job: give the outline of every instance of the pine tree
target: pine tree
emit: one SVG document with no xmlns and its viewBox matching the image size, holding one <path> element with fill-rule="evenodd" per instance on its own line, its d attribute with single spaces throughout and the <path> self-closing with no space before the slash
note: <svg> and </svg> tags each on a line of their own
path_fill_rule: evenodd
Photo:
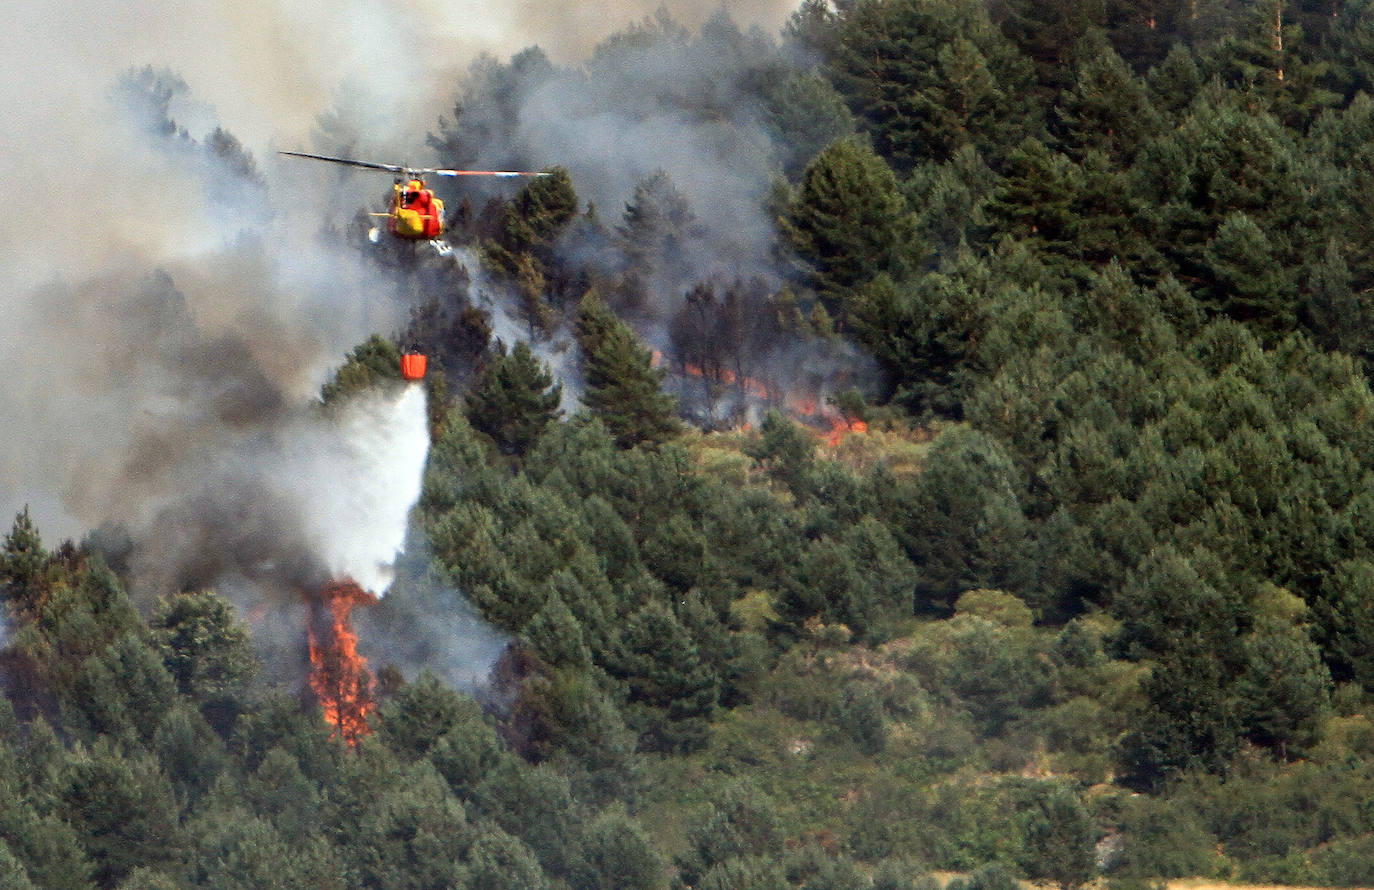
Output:
<svg viewBox="0 0 1374 890">
<path fill-rule="evenodd" d="M 469 852 L 463 872 L 463 881 L 460 886 L 474 890 L 499 887 L 511 890 L 546 890 L 552 886 L 530 849 L 518 839 L 499 829 L 493 829 L 479 836 Z"/>
<path fill-rule="evenodd" d="M 1079 219 L 1075 211 L 1074 202 L 1081 188 L 1081 171 L 1064 155 L 1051 150 L 1039 139 L 1027 139 L 1010 153 L 1003 170 L 1003 177 L 992 190 L 982 209 L 989 223 L 982 234 L 989 239 L 1001 234 L 1009 234 L 1026 242 L 1063 274 L 1074 274 L 1077 270 L 1077 250 L 1074 242 Z"/>
<path fill-rule="evenodd" d="M 327 404 L 332 404 L 350 395 L 368 389 L 380 382 L 400 380 L 400 351 L 394 343 L 375 334 L 366 342 L 357 346 L 349 354 L 346 361 L 336 372 L 334 377 L 321 388 L 321 398 Z"/>
<path fill-rule="evenodd" d="M 1136 789 L 1157 789 L 1187 771 L 1198 770 L 1223 774 L 1238 749 L 1242 730 L 1234 677 L 1205 640 L 1193 635 L 1157 661 L 1144 688 L 1149 704 L 1133 717 L 1134 729 L 1122 740 L 1121 751 L 1124 784 Z"/>
<path fill-rule="evenodd" d="M 705 661 L 688 632 L 667 607 L 652 600 L 628 619 L 620 634 L 620 642 L 608 670 L 627 685 L 631 709 L 628 715 L 640 731 L 642 743 L 650 749 L 667 752 L 696 750 L 706 741 L 707 721 L 715 708 L 719 693 L 719 678 Z"/>
<path fill-rule="evenodd" d="M 1162 62 L 1173 47 L 1181 47 L 1190 18 L 1190 0 L 1106 0 L 1106 25 L 1116 50 L 1135 71 L 1146 70 Z"/>
<path fill-rule="evenodd" d="M 540 275 L 549 275 L 554 259 L 554 250 L 558 237 L 577 214 L 578 202 L 568 171 L 561 167 L 556 167 L 535 178 L 503 207 L 495 240 L 488 248 L 488 252 L 498 266 L 511 276 L 517 275 L 516 260 L 523 254 L 530 254 Z"/>
<path fill-rule="evenodd" d="M 535 357 L 529 344 L 521 340 L 508 354 L 505 345 L 498 340 L 495 355 L 466 396 L 464 413 L 473 428 L 490 436 L 502 453 L 522 457 L 531 449 L 547 426 L 561 414 L 562 383 L 557 383 L 545 365 Z"/>
<path fill-rule="evenodd" d="M 96 877 L 101 886 L 112 887 L 137 866 L 154 866 L 177 862 L 188 840 L 179 821 L 179 812 L 172 787 L 151 756 L 127 754 L 104 740 L 74 757 L 63 794 L 64 814 L 81 838 L 96 867 Z"/>
<path fill-rule="evenodd" d="M 1160 63 L 1149 70 L 1146 76 L 1146 82 L 1154 106 L 1173 120 L 1181 118 L 1202 87 L 1205 79 L 1191 51 L 1182 44 L 1174 44 Z"/>
<path fill-rule="evenodd" d="M 1042 85 L 1064 86 L 1068 80 L 1068 67 L 1074 46 L 1091 30 L 1106 23 L 1105 0 L 1012 0 L 1006 6 L 1001 24 L 1002 31 L 1036 65 L 1038 82 Z"/>
<path fill-rule="evenodd" d="M 1287 126 L 1304 131 L 1323 109 L 1337 104 L 1340 97 L 1325 88 L 1328 65 L 1324 62 L 1312 62 L 1305 51 L 1303 30 L 1295 17 L 1292 0 L 1258 0 L 1248 11 L 1236 34 L 1223 40 L 1211 52 L 1211 61 L 1227 85 L 1264 99 L 1270 112 Z"/>
<path fill-rule="evenodd" d="M 676 400 L 661 389 L 664 372 L 653 367 L 651 353 L 642 346 L 627 324 L 621 321 L 595 293 L 590 293 L 582 300 L 576 324 L 577 336 L 585 360 L 586 387 L 582 400 L 593 415 L 603 423 L 622 449 L 641 445 L 658 446 L 679 433 L 680 425 L 675 416 Z"/>
<path fill-rule="evenodd" d="M 1245 213 L 1232 213 L 1226 217 L 1211 240 L 1203 249 L 1203 259 L 1216 285 L 1210 301 L 1222 312 L 1237 321 L 1248 322 L 1273 335 L 1282 335 L 1292 330 L 1297 320 L 1298 298 L 1294 270 L 1285 267 L 1286 245 L 1280 240 L 1278 245 Z"/>
<path fill-rule="evenodd" d="M 1027 824 L 1026 871 L 1031 878 L 1053 882 L 1062 890 L 1075 890 L 1092 880 L 1096 873 L 1094 854 L 1095 834 L 1094 826 L 1079 797 L 1068 788 L 1060 787 L 1040 796 Z"/>
<path fill-rule="evenodd" d="M 1073 84 L 1056 99 L 1054 114 L 1058 119 L 1055 129 L 1069 154 L 1079 161 L 1090 148 L 1100 151 L 1117 164 L 1129 163 L 1141 143 L 1161 127 L 1161 122 L 1150 101 L 1145 87 L 1121 58 L 1098 32 L 1092 32 L 1074 49 L 1077 60 Z"/>
<path fill-rule="evenodd" d="M 766 112 L 783 173 L 790 178 L 796 178 L 819 151 L 836 140 L 852 136 L 855 131 L 855 121 L 842 97 L 827 80 L 816 74 L 793 71 L 765 85 Z"/>
<path fill-rule="evenodd" d="M 973 145 L 991 156 L 1001 156 L 1003 146 L 1011 146 L 1036 128 L 1037 113 L 1030 99 L 1031 69 L 990 21 L 983 3 L 966 0 L 935 4 L 916 0 L 862 0 L 845 6 L 840 17 L 838 39 L 825 42 L 827 72 L 847 101 L 878 153 L 903 174 L 926 160 L 945 161 L 964 145 Z"/>
<path fill-rule="evenodd" d="M 162 598 L 150 623 L 153 639 L 166 667 L 176 681 L 179 691 L 195 703 L 217 731 L 227 736 L 237 715 L 245 706 L 245 699 L 257 668 L 247 629 L 236 617 L 231 604 L 211 591 Z"/>
<path fill-rule="evenodd" d="M 838 141 L 822 151 L 807 168 L 795 200 L 780 223 L 785 237 L 807 266 L 807 276 L 829 316 L 843 326 L 849 317 L 849 294 L 883 272 L 898 274 L 914 262 L 914 220 L 890 167 L 858 138 Z"/>
<path fill-rule="evenodd" d="M 1331 677 L 1302 619 L 1306 612 L 1305 603 L 1286 591 L 1271 589 L 1267 598 L 1256 604 L 1257 619 L 1255 628 L 1243 641 L 1247 665 L 1238 685 L 1245 731 L 1251 740 L 1274 750 L 1282 759 L 1298 756 L 1318 740 L 1323 719 L 1327 714 Z M 1271 604 L 1276 601 L 1283 604 L 1277 608 Z"/>
<path fill-rule="evenodd" d="M 1016 591 L 1024 581 L 1027 557 L 1023 547 L 1027 528 L 1017 494 L 1022 486 L 1016 469 L 1000 444 L 987 434 L 962 426 L 947 431 L 936 440 L 925 469 L 909 493 L 901 501 L 900 535 L 917 568 L 920 591 L 931 599 L 951 603 L 963 591 L 976 588 L 999 588 Z"/>
<path fill-rule="evenodd" d="M 668 885 L 661 858 L 638 823 L 618 809 L 611 809 L 604 812 L 589 828 L 585 842 L 586 858 L 595 877 L 592 886 L 598 890 L 660 890 Z"/>
<path fill-rule="evenodd" d="M 47 588 L 43 578 L 43 572 L 49 558 L 43 548 L 40 536 L 30 517 L 29 509 L 26 505 L 24 510 L 16 515 L 11 531 L 5 536 L 3 549 L 0 553 L 0 596 L 20 612 L 35 614 L 46 598 Z"/>
<path fill-rule="evenodd" d="M 622 224 L 616 228 L 616 242 L 624 256 L 626 276 L 622 289 L 622 301 L 625 307 L 640 309 L 649 305 L 652 293 L 667 288 L 678 288 L 694 274 L 687 252 L 694 236 L 699 230 L 691 205 L 666 172 L 660 170 L 636 184 L 631 201 L 625 205 Z"/>
</svg>

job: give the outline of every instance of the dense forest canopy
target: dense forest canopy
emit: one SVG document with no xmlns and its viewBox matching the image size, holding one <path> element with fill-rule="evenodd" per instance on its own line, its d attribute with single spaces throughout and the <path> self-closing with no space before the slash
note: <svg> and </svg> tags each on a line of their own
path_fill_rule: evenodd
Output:
<svg viewBox="0 0 1374 890">
<path fill-rule="evenodd" d="M 776 39 L 717 14 L 693 32 L 662 14 L 607 37 L 582 64 L 557 66 L 538 48 L 474 62 L 426 142 L 441 167 L 557 165 L 519 189 L 451 193 L 446 248 L 368 239 L 366 210 L 327 236 L 332 252 L 380 271 L 410 322 L 356 346 L 307 412 L 334 422 L 372 394 L 397 392 L 399 349 L 428 354 L 427 410 L 414 415 L 429 449 L 395 581 L 380 602 L 354 611 L 371 671 L 353 678 L 367 703 L 362 729 L 330 725 L 304 675 L 319 629 L 296 602 L 245 599 L 253 584 L 318 589 L 325 567 L 261 480 L 188 462 L 168 436 L 148 453 L 208 476 L 147 524 L 105 523 L 79 543 L 47 541 L 25 508 L 0 547 L 6 635 L 0 657 L 0 885 L 17 888 L 328 887 L 408 888 L 939 888 L 932 872 L 957 871 L 956 890 L 1002 890 L 1025 878 L 1071 890 L 1100 877 L 1123 889 L 1186 876 L 1340 886 L 1374 884 L 1374 392 L 1374 15 L 1366 0 L 805 0 Z M 206 366 L 177 280 L 160 271 L 131 286 L 110 280 L 134 329 L 166 348 L 155 368 L 212 397 L 206 418 L 254 456 L 307 426 L 245 346 Z M 229 207 L 260 203 L 271 186 L 249 150 L 224 128 L 198 141 L 173 119 L 184 80 L 153 68 L 128 72 L 115 94 L 176 163 L 208 168 Z M 317 149 L 343 154 L 351 134 L 343 114 L 321 115 Z M 151 457 L 129 484 L 161 480 Z"/>
</svg>

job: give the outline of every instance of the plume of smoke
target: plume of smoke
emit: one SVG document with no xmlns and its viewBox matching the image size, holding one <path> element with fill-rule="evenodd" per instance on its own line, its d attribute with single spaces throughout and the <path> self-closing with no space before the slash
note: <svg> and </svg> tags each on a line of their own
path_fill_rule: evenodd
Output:
<svg viewBox="0 0 1374 890">
<path fill-rule="evenodd" d="M 743 87 L 777 50 L 762 33 L 743 34 L 722 11 L 711 18 L 695 40 L 677 23 L 661 16 L 609 41 L 586 63 L 562 69 L 526 52 L 504 67 L 487 58 L 472 67 L 458 102 L 459 115 L 435 143 L 465 163 L 561 165 L 569 169 L 580 197 L 614 213 L 629 201 L 637 184 L 663 170 L 683 193 L 699 226 L 682 245 L 681 266 L 705 273 L 733 277 L 774 274 L 769 248 L 775 232 L 763 206 L 776 165 L 770 132 L 755 101 Z M 677 279 L 653 296 L 665 303 L 665 317 L 692 282 Z"/>
<path fill-rule="evenodd" d="M 618 308 L 682 379 L 668 381 L 689 417 L 706 424 L 733 423 L 771 405 L 784 405 L 786 390 L 803 388 L 819 417 L 829 394 L 874 378 L 873 364 L 857 350 L 830 339 L 803 340 L 802 325 L 779 324 L 780 306 L 770 300 L 792 273 L 780 247 L 770 199 L 789 147 L 781 144 L 760 84 L 781 78 L 787 64 L 782 49 L 759 31 L 742 32 L 722 8 L 705 21 L 695 35 L 664 14 L 605 39 L 586 62 L 561 68 L 536 51 L 521 52 L 505 65 L 486 58 L 473 65 L 457 101 L 455 121 L 445 123 L 434 142 L 448 162 L 526 166 L 556 162 L 568 168 L 580 199 L 594 203 L 613 230 L 609 263 L 577 255 L 580 244 L 569 238 L 561 245 L 570 266 L 593 265 L 596 274 L 621 289 Z M 704 338 L 715 362 L 730 360 L 730 378 L 751 385 L 723 386 L 694 374 L 679 348 L 679 326 L 688 296 L 703 285 L 719 294 L 747 290 L 747 306 L 732 306 L 734 332 L 728 336 Z M 510 288 L 483 289 L 475 278 L 501 338 L 528 339 Z M 577 408 L 577 369 L 565 353 L 546 346 L 539 354 L 565 380 L 565 410 Z"/>
<path fill-rule="evenodd" d="M 268 423 L 227 435 L 157 475 L 180 480 L 156 497 L 146 489 L 128 519 L 136 534 L 136 575 L 156 593 L 211 585 L 229 574 L 277 581 L 287 588 L 311 590 L 328 578 L 349 576 L 374 593 L 383 593 L 390 579 L 390 566 L 403 546 L 408 512 L 417 499 L 429 442 L 422 387 L 414 386 L 359 396 L 332 414 L 315 409 L 282 410 Z"/>
<path fill-rule="evenodd" d="M 471 292 L 478 307 L 488 313 L 492 337 L 509 347 L 520 341 L 529 341 L 533 353 L 562 384 L 560 408 L 569 415 L 579 410 L 583 384 L 572 332 L 564 326 L 545 337 L 531 340 L 527 325 L 515 312 L 515 297 L 510 287 L 492 281 L 482 268 L 481 260 L 469 248 L 458 248 L 453 253 L 468 271 Z"/>
<path fill-rule="evenodd" d="M 322 488 L 360 479 L 356 456 L 334 451 L 310 406 L 319 385 L 348 348 L 374 332 L 397 330 L 409 309 L 385 278 L 320 233 L 338 228 L 386 187 L 367 175 L 306 174 L 268 157 L 272 148 L 313 144 L 409 154 L 442 111 L 441 83 L 480 48 L 501 52 L 542 41 L 560 58 L 579 57 L 609 22 L 636 20 L 659 0 L 621 0 L 588 22 L 555 3 L 506 12 L 468 2 L 358 0 L 343 13 L 319 0 L 201 6 L 192 14 L 168 0 L 93 3 L 15 6 L 0 37 L 0 171 L 16 191 L 0 224 L 0 341 L 9 375 L 0 397 L 0 505 L 14 512 L 28 502 L 48 537 L 76 537 L 105 521 L 121 522 L 135 538 L 133 564 L 143 594 L 208 585 L 269 616 L 330 576 L 340 561 L 360 576 L 386 560 L 394 534 L 364 554 L 351 545 L 344 556 L 320 541 L 340 514 L 376 509 L 392 530 L 399 505 L 329 500 Z M 615 100 L 642 76 L 656 84 L 707 71 L 721 57 L 685 54 L 663 63 L 630 54 L 588 69 L 594 91 L 580 72 L 545 83 L 521 101 L 517 135 L 531 157 L 568 166 L 602 206 L 616 206 L 638 178 L 668 166 L 716 235 L 701 242 L 701 266 L 746 264 L 768 229 L 757 208 L 769 167 L 765 142 L 746 108 L 715 128 L 676 105 L 623 107 Z M 122 71 L 151 62 L 151 94 L 116 90 Z M 413 405 L 379 407 L 399 436 L 424 410 Z M 792 4 L 753 0 L 750 9 L 777 22 Z M 414 468 L 413 436 L 395 447 Z"/>
<path fill-rule="evenodd" d="M 104 520 L 145 521 L 169 493 L 199 490 L 197 476 L 257 436 L 289 406 L 307 403 L 348 347 L 374 332 L 399 326 L 407 308 L 392 297 L 392 286 L 355 256 L 320 236 L 327 208 L 311 207 L 265 172 L 174 74 L 149 68 L 107 84 L 77 143 L 58 150 L 88 152 L 52 199 L 88 209 L 87 217 L 53 216 L 68 237 L 25 235 L 15 243 L 35 255 L 0 271 L 6 322 L 0 335 L 13 372 L 0 400 L 0 501 L 14 509 L 31 502 L 49 535 L 75 536 Z M 66 190 L 90 202 L 77 205 Z"/>
<path fill-rule="evenodd" d="M 414 526 L 396 568 L 396 577 L 389 594 L 377 606 L 359 611 L 353 616 L 361 638 L 367 641 L 369 653 L 379 666 L 390 664 L 411 679 L 422 670 L 432 671 L 454 687 L 474 691 L 485 684 L 491 667 L 511 640 L 482 620 L 468 600 L 435 565 L 422 531 Z"/>
</svg>

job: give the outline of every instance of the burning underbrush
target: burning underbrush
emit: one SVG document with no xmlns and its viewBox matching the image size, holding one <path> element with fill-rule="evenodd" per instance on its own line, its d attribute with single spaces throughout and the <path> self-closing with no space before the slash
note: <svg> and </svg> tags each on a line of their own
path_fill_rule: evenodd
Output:
<svg viewBox="0 0 1374 890">
<path fill-rule="evenodd" d="M 850 400 L 836 394 L 854 375 L 839 363 L 831 362 L 818 369 L 788 368 L 775 373 L 750 376 L 719 363 L 705 364 L 687 361 L 666 362 L 661 352 L 654 351 L 653 364 L 667 371 L 664 388 L 677 397 L 684 413 L 703 430 L 755 429 L 769 410 L 778 410 L 812 430 L 831 448 L 837 448 L 848 433 L 868 433 L 868 423 L 858 414 L 863 398 L 853 391 Z"/>
</svg>

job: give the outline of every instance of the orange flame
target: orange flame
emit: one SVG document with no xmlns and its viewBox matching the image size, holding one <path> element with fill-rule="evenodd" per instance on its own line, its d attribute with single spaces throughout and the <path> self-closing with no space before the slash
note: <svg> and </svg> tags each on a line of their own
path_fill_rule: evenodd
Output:
<svg viewBox="0 0 1374 890">
<path fill-rule="evenodd" d="M 837 415 L 831 418 L 832 427 L 827 437 L 827 443 L 831 448 L 838 447 L 847 433 L 864 433 L 868 431 L 868 424 L 862 420 L 848 420 L 841 415 Z"/>
<path fill-rule="evenodd" d="M 311 665 L 310 685 L 323 707 L 326 719 L 335 727 L 335 735 L 351 746 L 371 731 L 366 719 L 376 706 L 372 691 L 372 678 L 365 658 L 357 652 L 358 638 L 351 625 L 351 613 L 355 606 L 376 603 L 376 598 L 350 578 L 327 583 L 319 593 L 318 601 L 312 604 L 313 615 L 309 631 L 309 645 Z"/>
<path fill-rule="evenodd" d="M 795 419 L 813 425 L 820 421 L 829 421 L 831 429 L 823 433 L 817 430 L 817 435 L 824 435 L 829 446 L 837 447 L 847 433 L 867 433 L 869 425 L 863 420 L 847 418 L 830 404 L 824 402 L 819 394 L 801 390 L 783 390 L 769 385 L 766 381 L 739 375 L 733 370 L 717 366 L 709 369 L 694 363 L 683 361 L 680 366 L 682 373 L 688 376 L 730 386 L 737 386 L 741 392 L 758 399 L 778 404 Z M 651 352 L 653 367 L 663 367 L 666 363 L 662 352 L 656 349 Z M 742 428 L 747 430 L 750 426 L 746 423 Z"/>
</svg>

